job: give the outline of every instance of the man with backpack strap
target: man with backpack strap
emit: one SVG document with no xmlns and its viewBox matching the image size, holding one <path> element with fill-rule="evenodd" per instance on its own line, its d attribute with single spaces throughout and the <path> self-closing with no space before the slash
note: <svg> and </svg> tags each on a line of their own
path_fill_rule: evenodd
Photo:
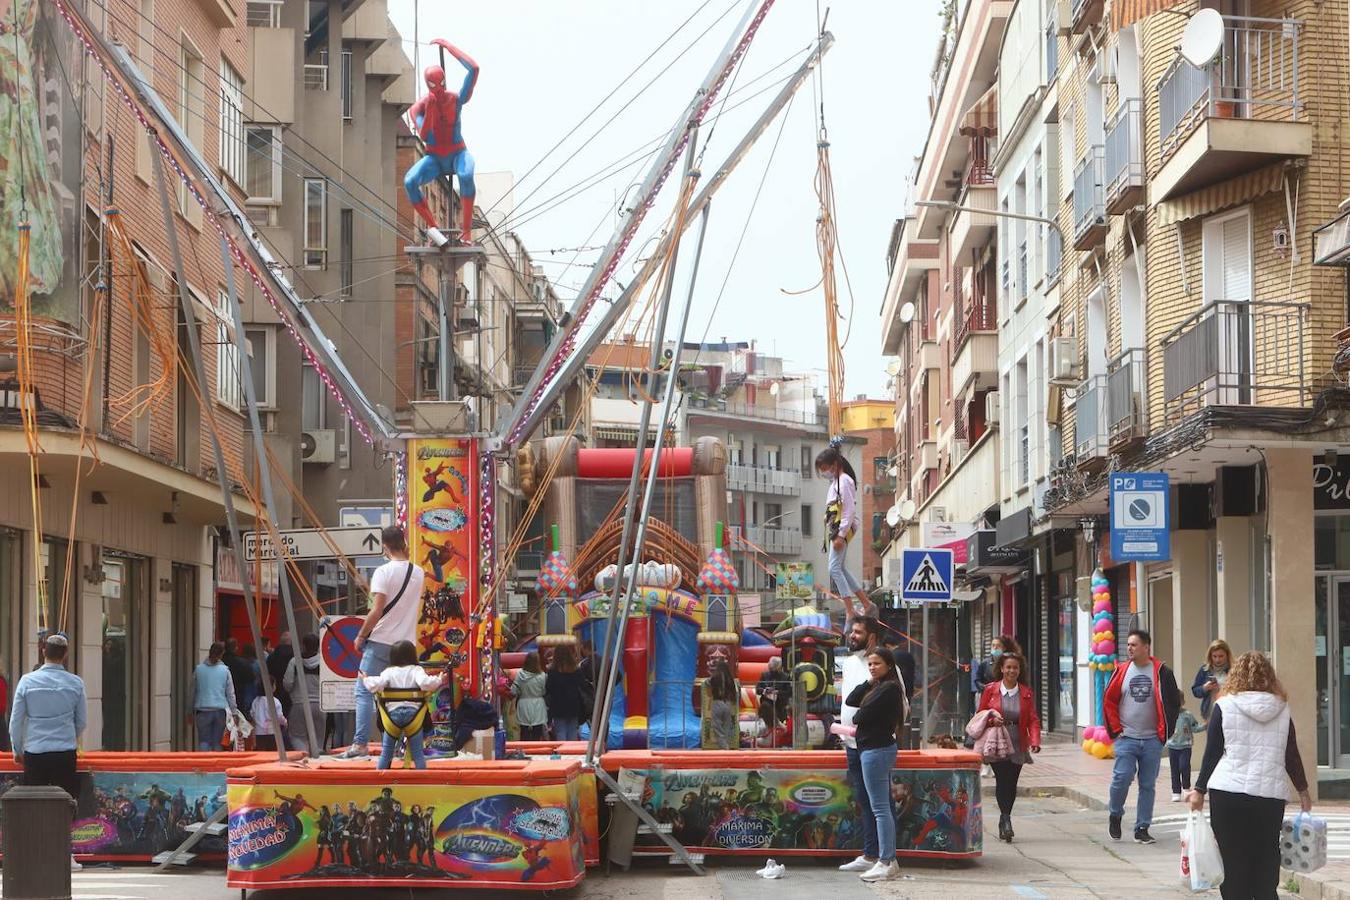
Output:
<svg viewBox="0 0 1350 900">
<path fill-rule="evenodd" d="M 390 664 L 390 650 L 394 644 L 404 640 L 416 643 L 418 624 L 421 618 L 423 586 L 425 575 L 422 569 L 410 561 L 406 536 L 401 526 L 389 526 L 382 530 L 382 547 L 389 561 L 378 568 L 370 580 L 371 608 L 355 641 L 355 647 L 362 655 L 359 671 L 363 675 L 380 675 Z M 364 678 L 357 678 L 355 685 L 356 720 L 352 744 L 341 758 L 360 758 L 368 756 L 368 745 L 375 712 L 374 696 L 364 687 Z"/>
</svg>

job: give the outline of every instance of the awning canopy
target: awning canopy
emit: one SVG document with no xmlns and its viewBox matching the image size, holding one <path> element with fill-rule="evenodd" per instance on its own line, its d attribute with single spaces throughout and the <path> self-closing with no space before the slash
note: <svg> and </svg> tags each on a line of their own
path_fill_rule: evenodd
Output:
<svg viewBox="0 0 1350 900">
<path fill-rule="evenodd" d="M 1112 29 L 1119 30 L 1126 27 L 1157 12 L 1179 5 L 1180 0 L 1114 0 L 1112 7 Z"/>
<path fill-rule="evenodd" d="M 963 117 L 959 131 L 962 135 L 990 137 L 997 134 L 998 126 L 998 101 L 997 84 L 993 84 L 972 106 Z"/>
<path fill-rule="evenodd" d="M 1239 205 L 1282 188 L 1285 169 L 1285 162 L 1277 162 L 1249 173 L 1192 192 L 1158 204 L 1159 224 L 1172 224 L 1207 215 Z"/>
</svg>

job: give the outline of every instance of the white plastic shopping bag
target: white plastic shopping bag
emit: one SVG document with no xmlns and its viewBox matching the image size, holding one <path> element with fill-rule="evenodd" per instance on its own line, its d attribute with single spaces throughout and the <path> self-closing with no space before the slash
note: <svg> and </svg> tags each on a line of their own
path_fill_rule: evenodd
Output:
<svg viewBox="0 0 1350 900">
<path fill-rule="evenodd" d="M 1181 874 L 1183 885 L 1193 892 L 1201 892 L 1220 887 L 1224 878 L 1223 862 L 1211 828 L 1203 813 L 1191 811 L 1181 837 Z"/>
</svg>

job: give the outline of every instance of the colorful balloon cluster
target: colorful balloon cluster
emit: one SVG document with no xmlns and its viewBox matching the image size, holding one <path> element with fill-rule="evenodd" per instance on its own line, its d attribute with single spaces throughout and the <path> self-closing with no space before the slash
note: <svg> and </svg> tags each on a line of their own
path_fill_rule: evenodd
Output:
<svg viewBox="0 0 1350 900">
<path fill-rule="evenodd" d="M 1089 663 L 1089 669 L 1094 672 L 1094 693 L 1099 694 L 1105 690 L 1105 682 L 1116 665 L 1116 639 L 1109 582 L 1100 568 L 1094 571 L 1091 580 L 1092 602 L 1092 618 Z M 1084 734 L 1083 749 L 1098 759 L 1114 758 L 1113 741 L 1103 724 L 1086 727 Z M 1100 702 L 1095 707 L 1100 710 Z"/>
<path fill-rule="evenodd" d="M 1091 653 L 1089 659 L 1089 668 L 1098 671 L 1111 671 L 1115 669 L 1116 655 L 1116 639 L 1109 583 L 1099 568 L 1094 572 L 1091 580 L 1092 602 L 1092 616 Z"/>
<path fill-rule="evenodd" d="M 1114 759 L 1114 749 L 1113 742 L 1105 726 L 1088 726 L 1084 731 L 1084 740 L 1082 744 L 1084 751 L 1099 759 Z"/>
</svg>

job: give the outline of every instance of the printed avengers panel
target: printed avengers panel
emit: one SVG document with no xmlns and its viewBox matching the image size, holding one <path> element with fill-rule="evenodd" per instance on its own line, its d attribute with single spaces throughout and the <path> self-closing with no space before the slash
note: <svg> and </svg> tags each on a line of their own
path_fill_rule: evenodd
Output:
<svg viewBox="0 0 1350 900">
<path fill-rule="evenodd" d="M 826 771 L 729 769 L 711 770 L 653 768 L 641 773 L 647 777 L 643 803 L 659 822 L 671 824 L 674 837 L 686 846 L 710 853 L 759 853 L 771 849 L 800 852 L 854 854 L 862 848 L 861 811 L 855 804 L 846 769 Z M 978 771 L 959 769 L 896 770 L 892 777 L 892 796 L 896 810 L 898 854 L 904 856 L 974 856 L 982 853 L 982 828 Z M 660 842 L 656 837 L 639 836 L 639 844 L 653 846 Z"/>
<path fill-rule="evenodd" d="M 331 785 L 263 786 L 232 784 L 229 788 L 229 884 L 233 887 L 333 886 L 422 885 L 554 889 L 577 884 L 584 872 L 580 806 L 575 783 L 511 788 L 465 785 Z"/>
</svg>

